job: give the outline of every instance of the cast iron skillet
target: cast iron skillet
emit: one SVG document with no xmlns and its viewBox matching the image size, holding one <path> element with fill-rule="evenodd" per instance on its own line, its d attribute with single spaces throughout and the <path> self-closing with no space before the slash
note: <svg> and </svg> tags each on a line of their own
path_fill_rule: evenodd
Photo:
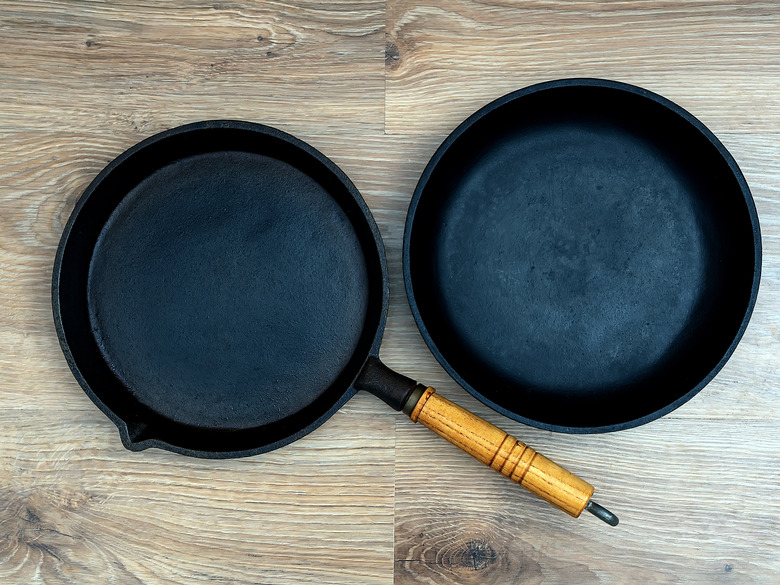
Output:
<svg viewBox="0 0 780 585">
<path fill-rule="evenodd" d="M 355 393 L 358 375 L 373 373 L 387 312 L 388 274 L 379 232 L 361 195 L 339 168 L 315 149 L 286 133 L 261 125 L 236 121 L 214 121 L 187 125 L 158 134 L 129 149 L 106 167 L 86 189 L 65 228 L 55 262 L 53 285 L 54 316 L 60 341 L 70 367 L 87 394 L 118 426 L 123 445 L 132 450 L 157 447 L 197 457 L 231 457 L 257 454 L 289 444 L 319 426 Z M 414 383 L 403 377 L 399 388 L 382 397 L 397 406 Z"/>
<path fill-rule="evenodd" d="M 728 151 L 702 123 L 671 101 L 632 85 L 592 79 L 569 79 L 533 86 L 497 99 L 467 119 L 442 144 L 423 173 L 408 209 L 403 256 L 405 283 L 414 318 L 428 346 L 450 375 L 474 396 L 510 418 L 545 429 L 575 433 L 612 431 L 638 426 L 670 412 L 698 393 L 726 363 L 745 330 L 758 293 L 761 261 L 759 222 L 747 183 Z"/>
</svg>

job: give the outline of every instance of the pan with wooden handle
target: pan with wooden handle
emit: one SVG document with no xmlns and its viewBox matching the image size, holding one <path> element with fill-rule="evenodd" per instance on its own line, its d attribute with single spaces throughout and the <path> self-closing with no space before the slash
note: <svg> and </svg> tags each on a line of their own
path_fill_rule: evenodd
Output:
<svg viewBox="0 0 780 585">
<path fill-rule="evenodd" d="M 591 501 L 593 487 L 500 430 L 387 367 L 377 359 L 389 302 L 388 272 L 379 231 L 360 193 L 336 165 L 309 145 L 276 129 L 235 120 L 194 123 L 158 134 L 133 147 L 109 164 L 85 190 L 67 223 L 56 255 L 53 278 L 53 311 L 59 339 L 70 368 L 87 395 L 117 425 L 123 444 L 132 451 L 155 447 L 196 457 L 219 458 L 256 455 L 288 444 L 317 428 L 360 389 L 371 393 L 576 518 L 585 508 L 612 525 L 618 519 Z M 575 207 L 568 218 L 564 194 L 574 186 L 582 194 L 621 187 L 620 172 L 607 183 L 583 169 L 569 186 L 552 174 L 553 188 L 535 192 L 514 166 L 496 183 L 466 176 L 446 181 L 444 157 L 437 154 L 412 199 L 404 246 L 405 277 L 413 313 L 435 355 L 465 388 L 501 411 L 530 423 L 541 412 L 539 396 L 552 387 L 564 424 L 555 430 L 578 430 L 566 394 L 578 405 L 590 392 L 598 405 L 605 401 L 593 388 L 603 380 L 605 392 L 619 395 L 624 389 L 618 366 L 638 357 L 605 342 L 616 327 L 576 325 L 579 312 L 597 304 L 587 293 L 597 276 L 613 272 L 626 255 L 605 266 L 601 240 L 581 241 L 567 232 L 566 222 L 603 223 L 601 236 L 631 248 L 633 223 L 654 219 L 649 204 L 637 208 L 637 219 L 610 199 L 609 209 Z M 694 283 L 726 284 L 726 290 L 708 298 L 695 289 L 682 308 L 702 306 L 698 328 L 716 337 L 701 344 L 708 360 L 694 359 L 671 391 L 663 387 L 627 414 L 630 426 L 650 419 L 681 389 L 706 383 L 736 344 L 754 302 L 755 210 L 730 158 L 716 148 L 709 160 L 710 184 L 724 186 L 717 198 L 723 209 L 676 242 L 686 248 L 665 263 L 673 284 L 658 290 L 664 300 L 680 283 L 677 263 L 693 259 Z M 691 342 L 683 335 L 663 340 L 678 312 L 638 333 L 645 349 L 665 340 L 637 369 L 657 354 L 659 364 L 679 365 L 690 356 Z M 519 287 L 529 242 L 508 219 L 547 208 L 551 236 L 530 252 L 541 280 Z M 621 137 L 602 110 L 593 120 L 586 101 L 581 112 L 569 120 L 563 141 Z M 593 356 L 600 345 L 619 365 L 592 378 L 609 361 L 605 356 L 567 387 L 566 373 L 586 359 L 555 366 L 555 359 L 574 356 L 578 339 Z M 661 218 L 690 204 L 685 190 L 699 175 L 673 159 L 667 171 L 683 173 L 672 203 L 659 206 Z M 562 307 L 555 291 L 575 285 L 557 272 L 567 265 L 583 281 L 583 301 Z M 558 336 L 563 318 L 572 321 L 562 352 L 529 333 L 549 326 Z M 476 200 L 462 208 L 445 203 L 458 180 L 475 187 Z M 527 153 L 548 157 L 551 170 L 567 166 L 566 157 L 555 154 L 556 137 Z M 469 258 L 448 225 L 463 228 L 464 241 L 476 246 L 483 232 L 484 254 Z M 486 224 L 507 215 L 506 197 L 515 198 L 519 210 L 508 216 L 500 233 Z M 606 430 L 614 412 L 579 430 Z M 556 309 L 540 316 L 539 299 L 547 295 Z M 535 342 L 534 365 L 516 362 Z M 725 238 L 723 246 L 704 250 L 713 233 Z M 625 195 L 663 199 L 650 189 Z M 657 255 L 651 268 L 661 274 L 666 260 Z M 648 380 L 675 380 L 669 370 L 654 378 L 652 368 Z M 640 310 L 643 297 L 632 307 L 621 305 L 615 311 Z M 533 177 L 544 176 L 538 161 L 531 166 Z M 543 264 L 557 254 L 566 259 L 555 265 Z M 724 249 L 733 250 L 734 260 L 718 257 Z M 636 275 L 637 283 L 653 285 L 652 278 Z M 489 149 L 474 150 L 475 165 Z M 691 229 L 688 214 L 676 229 Z M 615 161 L 596 158 L 596 165 L 611 166 Z M 486 374 L 483 386 L 475 380 L 481 370 Z M 554 413 L 540 423 L 553 427 Z M 429 235 L 420 237 L 427 217 Z M 626 284 L 615 295 L 634 290 Z M 636 324 L 624 314 L 626 328 Z"/>
</svg>

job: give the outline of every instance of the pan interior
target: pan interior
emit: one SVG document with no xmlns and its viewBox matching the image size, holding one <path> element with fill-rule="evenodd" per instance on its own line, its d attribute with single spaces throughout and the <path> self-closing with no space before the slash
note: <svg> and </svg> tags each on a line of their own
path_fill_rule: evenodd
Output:
<svg viewBox="0 0 780 585">
<path fill-rule="evenodd" d="M 573 87 L 529 96 L 507 104 L 482 117 L 450 144 L 416 194 L 417 206 L 408 241 L 409 283 L 425 338 L 448 370 L 476 395 L 514 418 L 556 430 L 616 429 L 684 399 L 725 358 L 749 310 L 755 260 L 753 228 L 743 192 L 729 166 L 709 139 L 677 114 L 656 103 L 633 94 L 606 89 Z"/>
<path fill-rule="evenodd" d="M 262 450 L 293 439 L 349 396 L 351 383 L 369 354 L 381 324 L 383 280 L 378 258 L 364 254 L 380 254 L 354 195 L 315 158 L 273 138 L 224 130 L 187 133 L 148 147 L 118 166 L 92 193 L 74 223 L 63 259 L 59 293 L 68 309 L 62 322 L 76 366 L 97 398 L 127 424 L 131 442 L 160 438 L 169 447 L 193 454 Z M 166 151 L 176 153 L 166 164 L 156 164 Z M 240 148 L 236 150 L 220 149 L 220 142 Z M 85 255 L 89 265 L 83 269 L 77 265 Z M 94 246 L 89 256 L 82 250 Z"/>
</svg>

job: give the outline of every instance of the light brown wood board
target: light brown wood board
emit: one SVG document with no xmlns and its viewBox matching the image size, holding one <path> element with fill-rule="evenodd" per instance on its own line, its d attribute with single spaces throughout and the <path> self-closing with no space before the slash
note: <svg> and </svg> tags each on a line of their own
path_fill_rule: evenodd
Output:
<svg viewBox="0 0 780 585">
<path fill-rule="evenodd" d="M 594 583 L 777 583 L 780 579 L 780 95 L 780 2 L 754 2 L 405 2 L 71 2 L 3 2 L 0 13 L 0 583 Z M 123 451 L 115 429 L 73 381 L 58 346 L 50 310 L 50 273 L 59 234 L 79 194 L 107 162 L 140 139 L 180 123 L 213 118 L 236 118 L 272 124 L 311 143 L 340 165 L 364 194 L 385 238 L 391 275 L 391 308 L 381 355 L 389 365 L 421 380 L 594 483 L 598 500 L 622 516 L 615 530 L 590 517 L 574 520 L 542 503 L 369 396 L 358 395 L 318 431 L 279 452 L 243 460 L 205 462 L 154 450 L 138 453 Z M 705 122 L 733 153 L 751 185 L 761 221 L 764 262 L 759 302 L 745 338 L 726 367 L 699 396 L 672 414 L 645 427 L 610 435 L 576 437 L 544 432 L 509 421 L 479 404 L 449 379 L 428 352 L 409 314 L 401 280 L 400 244 L 406 207 L 418 176 L 439 143 L 467 115 L 503 93 L 540 81 L 569 76 L 607 77 L 635 83 L 673 99 Z"/>
</svg>

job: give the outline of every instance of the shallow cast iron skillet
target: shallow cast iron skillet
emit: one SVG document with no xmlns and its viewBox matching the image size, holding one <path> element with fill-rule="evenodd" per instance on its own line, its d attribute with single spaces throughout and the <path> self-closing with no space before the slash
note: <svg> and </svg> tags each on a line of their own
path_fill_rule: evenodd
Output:
<svg viewBox="0 0 780 585">
<path fill-rule="evenodd" d="M 586 509 L 615 524 L 616 519 L 590 501 L 593 488 L 503 432 L 382 365 L 377 357 L 388 305 L 388 273 L 379 232 L 360 194 L 336 165 L 308 145 L 278 130 L 245 122 L 219 121 L 192 124 L 157 134 L 122 154 L 102 171 L 83 194 L 65 228 L 54 265 L 53 304 L 56 327 L 68 363 L 85 392 L 118 427 L 124 446 L 135 451 L 154 446 L 192 456 L 219 458 L 253 455 L 283 446 L 317 428 L 359 389 L 368 390 L 573 516 Z M 755 298 L 759 265 L 758 226 L 748 189 L 731 157 L 700 123 L 669 102 L 635 88 L 607 82 L 571 81 L 531 88 L 498 101 L 468 120 L 439 150 L 423 176 L 410 208 L 404 250 L 405 278 L 415 318 L 438 359 L 468 390 L 517 419 L 571 429 L 576 411 L 565 403 L 589 395 L 607 411 L 615 404 L 630 405 L 626 420 L 636 425 L 675 407 L 706 383 L 728 357 L 744 329 Z M 656 394 L 637 409 L 621 393 Z M 593 408 L 595 430 L 616 422 Z M 518 357 L 533 359 L 538 377 L 530 376 Z M 518 281 L 538 270 L 543 277 L 524 287 Z M 661 386 L 645 392 L 654 380 L 674 384 L 675 392 Z M 615 402 L 598 402 L 601 383 Z M 646 387 L 641 374 L 620 374 L 621 368 L 650 375 Z M 543 404 L 566 413 L 559 421 Z M 548 388 L 554 391 L 554 401 L 540 399 Z M 576 362 L 555 364 L 559 356 Z M 528 345 L 545 340 L 529 354 Z"/>
<path fill-rule="evenodd" d="M 746 329 L 758 292 L 761 262 L 759 221 L 747 183 L 728 151 L 702 123 L 671 101 L 634 86 L 596 79 L 572 79 L 540 84 L 509 94 L 487 105 L 461 124 L 439 148 L 423 173 L 410 204 L 404 240 L 405 283 L 414 318 L 428 346 L 450 375 L 478 399 L 510 418 L 545 429 L 575 433 L 614 431 L 646 423 L 674 410 L 701 390 L 725 364 Z"/>
</svg>

